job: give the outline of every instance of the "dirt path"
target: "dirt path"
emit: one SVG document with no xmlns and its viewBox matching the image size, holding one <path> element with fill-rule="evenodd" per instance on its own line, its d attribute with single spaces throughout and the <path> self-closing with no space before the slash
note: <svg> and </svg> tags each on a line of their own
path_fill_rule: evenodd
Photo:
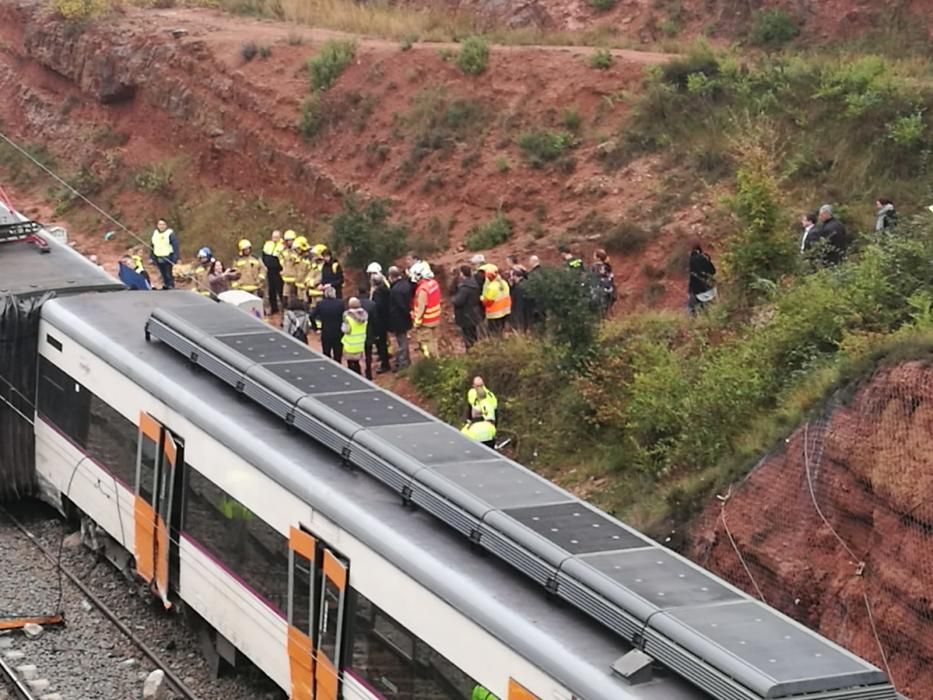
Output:
<svg viewBox="0 0 933 700">
<path fill-rule="evenodd" d="M 173 29 L 181 29 L 190 33 L 204 31 L 209 32 L 217 39 L 239 39 L 252 41 L 258 44 L 301 39 L 305 43 L 319 43 L 332 39 L 354 39 L 363 48 L 376 51 L 398 51 L 400 42 L 334 30 L 309 27 L 294 23 L 233 16 L 218 10 L 199 8 L 172 8 L 155 10 L 132 10 L 128 16 L 136 15 L 161 18 L 167 25 L 174 24 Z M 567 53 L 583 56 L 597 52 L 597 47 L 576 45 L 505 45 L 497 44 L 492 46 L 492 50 L 498 52 L 519 52 L 540 51 L 550 53 Z M 673 58 L 674 54 L 624 49 L 609 49 L 610 53 L 618 60 L 645 65 L 652 65 L 665 62 Z M 422 50 L 457 49 L 460 45 L 454 42 L 416 42 L 411 50 Z"/>
</svg>

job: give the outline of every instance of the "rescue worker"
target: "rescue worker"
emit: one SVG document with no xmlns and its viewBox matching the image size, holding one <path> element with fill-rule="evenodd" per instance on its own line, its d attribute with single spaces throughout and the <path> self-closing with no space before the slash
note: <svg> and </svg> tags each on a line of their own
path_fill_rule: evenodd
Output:
<svg viewBox="0 0 933 700">
<path fill-rule="evenodd" d="M 197 265 L 193 271 L 196 290 L 200 295 L 210 296 L 211 294 L 209 279 L 213 262 L 213 257 L 211 249 L 207 247 L 202 247 L 197 253 Z"/>
<path fill-rule="evenodd" d="M 467 420 L 487 420 L 495 424 L 497 415 L 498 401 L 496 396 L 492 391 L 485 387 L 484 380 L 480 375 L 473 378 L 473 385 L 467 394 Z"/>
<path fill-rule="evenodd" d="M 238 243 L 238 249 L 239 257 L 235 260 L 234 269 L 238 274 L 232 285 L 232 289 L 239 289 L 263 298 L 263 288 L 266 278 L 266 272 L 262 262 L 253 256 L 251 242 L 246 239 L 241 239 Z"/>
<path fill-rule="evenodd" d="M 278 313 L 279 304 L 282 299 L 283 284 L 282 273 L 282 261 L 281 257 L 284 250 L 284 244 L 282 240 L 282 232 L 274 229 L 269 240 L 265 241 L 262 251 L 262 262 L 266 268 L 268 289 L 269 307 L 272 314 Z"/>
<path fill-rule="evenodd" d="M 470 265 L 463 264 L 459 269 L 460 278 L 452 302 L 454 307 L 455 323 L 460 328 L 466 351 L 478 341 L 478 330 L 482 323 L 484 316 L 484 310 L 480 299 L 481 295 L 481 288 L 474 277 L 474 273 Z"/>
<path fill-rule="evenodd" d="M 322 258 L 321 269 L 321 285 L 329 285 L 333 287 L 338 298 L 342 298 L 342 293 L 344 281 L 344 277 L 343 270 L 339 262 L 334 258 L 331 250 L 324 246 L 321 254 Z"/>
<path fill-rule="evenodd" d="M 568 246 L 562 244 L 558 249 L 566 265 L 570 269 L 580 271 L 584 271 L 584 264 L 582 259 L 571 252 Z"/>
<path fill-rule="evenodd" d="M 348 309 L 343 313 L 342 334 L 342 342 L 343 354 L 347 361 L 348 369 L 361 375 L 361 360 L 363 359 L 366 343 L 368 320 L 368 314 L 357 297 L 351 297 L 348 302 Z"/>
<path fill-rule="evenodd" d="M 163 219 L 159 219 L 151 237 L 151 260 L 158 268 L 163 280 L 163 289 L 173 289 L 175 285 L 173 273 L 173 268 L 179 257 L 179 246 L 177 238 L 173 230 L 167 226 L 167 222 Z"/>
<path fill-rule="evenodd" d="M 408 278 L 404 276 L 398 267 L 392 266 L 387 271 L 388 279 L 390 283 L 389 306 L 387 320 L 387 330 L 394 335 L 396 346 L 395 354 L 396 362 L 396 371 L 404 369 L 410 365 L 408 333 L 412 326 L 411 308 L 412 288 Z"/>
<path fill-rule="evenodd" d="M 310 258 L 310 246 L 305 236 L 299 236 L 295 238 L 292 249 L 295 255 L 295 296 L 306 302 L 308 298 L 306 284 L 306 280 L 311 261 Z M 311 324 L 311 329 L 316 330 L 313 320 Z M 309 307 L 309 314 L 311 310 Z"/>
<path fill-rule="evenodd" d="M 324 289 L 325 285 L 322 282 L 323 261 L 322 254 L 325 247 L 319 244 L 311 248 L 307 262 L 304 268 L 305 274 L 303 283 L 308 303 L 309 311 L 315 319 L 314 310 L 324 297 Z M 316 326 L 314 323 L 313 327 L 316 331 Z"/>
<path fill-rule="evenodd" d="M 123 282 L 127 289 L 136 290 L 147 291 L 151 289 L 148 278 L 143 276 L 145 269 L 141 272 L 136 268 L 136 264 L 134 258 L 139 258 L 139 256 L 124 255 L 118 263 L 118 277 Z"/>
<path fill-rule="evenodd" d="M 485 312 L 488 330 L 492 334 L 501 334 L 505 329 L 511 310 L 511 298 L 509 285 L 499 274 L 497 266 L 490 264 L 480 266 L 486 276 L 481 297 Z"/>
<path fill-rule="evenodd" d="M 288 302 L 291 298 L 296 298 L 296 279 L 300 256 L 294 244 L 297 239 L 296 231 L 288 230 L 284 233 L 283 240 L 283 247 L 280 255 L 281 267 L 283 306 L 287 308 Z"/>
<path fill-rule="evenodd" d="M 131 257 L 132 266 L 131 267 L 134 272 L 144 278 L 144 279 L 151 290 L 151 280 L 148 272 L 145 268 L 142 256 L 134 253 Z"/>
<path fill-rule="evenodd" d="M 426 265 L 410 272 L 416 284 L 411 313 L 415 337 L 422 357 L 435 357 L 439 356 L 438 337 L 441 315 L 441 291 L 432 271 Z"/>
<path fill-rule="evenodd" d="M 483 419 L 469 422 L 462 428 L 461 432 L 470 438 L 487 446 L 494 449 L 496 444 L 496 439 L 497 430 L 495 424 L 489 421 Z"/>
<path fill-rule="evenodd" d="M 481 685 L 477 684 L 473 689 L 471 695 L 470 700 L 500 700 L 499 697 Z"/>
</svg>

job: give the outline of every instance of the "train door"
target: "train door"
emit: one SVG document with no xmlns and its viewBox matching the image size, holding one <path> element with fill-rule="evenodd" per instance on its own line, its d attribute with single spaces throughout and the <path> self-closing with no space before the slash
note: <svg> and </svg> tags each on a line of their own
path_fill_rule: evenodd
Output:
<svg viewBox="0 0 933 700">
<path fill-rule="evenodd" d="M 178 542 L 182 510 L 180 506 L 184 459 L 184 442 L 166 427 L 147 414 L 141 412 L 139 422 L 139 442 L 138 446 L 135 509 L 135 554 L 137 573 L 148 582 L 167 608 L 171 605 L 168 600 L 170 584 L 177 581 L 179 566 Z"/>
<path fill-rule="evenodd" d="M 345 643 L 348 573 L 348 562 L 304 528 L 292 528 L 290 535 L 289 601 L 288 610 L 289 631 L 288 646 L 293 700 L 338 700 L 341 691 L 340 684 L 342 651 Z"/>
</svg>

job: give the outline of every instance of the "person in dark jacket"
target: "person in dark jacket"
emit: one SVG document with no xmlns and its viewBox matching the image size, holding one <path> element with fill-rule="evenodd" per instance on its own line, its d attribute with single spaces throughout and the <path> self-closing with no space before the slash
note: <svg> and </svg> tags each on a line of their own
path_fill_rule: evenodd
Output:
<svg viewBox="0 0 933 700">
<path fill-rule="evenodd" d="M 406 368 L 410 365 L 410 360 L 408 338 L 408 331 L 412 328 L 411 303 L 413 295 L 412 286 L 408 280 L 402 274 L 398 267 L 393 266 L 388 269 L 388 278 L 390 283 L 389 298 L 389 306 L 386 325 L 387 331 L 394 335 L 396 342 L 396 371 Z"/>
<path fill-rule="evenodd" d="M 688 312 L 693 315 L 716 297 L 715 279 L 716 269 L 709 255 L 704 252 L 699 244 L 695 244 L 689 259 L 688 300 Z"/>
<path fill-rule="evenodd" d="M 484 310 L 480 300 L 481 288 L 477 283 L 472 268 L 464 263 L 459 269 L 460 275 L 452 302 L 454 309 L 455 322 L 460 330 L 467 350 L 478 341 L 478 329 L 484 318 Z"/>
<path fill-rule="evenodd" d="M 323 354 L 338 363 L 342 363 L 342 341 L 343 333 L 342 329 L 343 317 L 345 309 L 343 300 L 336 297 L 336 290 L 331 286 L 324 286 L 324 298 L 317 304 L 312 314 L 313 319 L 319 324 L 322 349 Z"/>
<path fill-rule="evenodd" d="M 342 293 L 344 281 L 344 275 L 343 270 L 339 262 L 333 256 L 331 249 L 324 249 L 322 253 L 323 261 L 323 265 L 321 273 L 321 285 L 329 285 L 334 288 L 336 295 L 338 299 L 342 298 Z"/>
<path fill-rule="evenodd" d="M 265 241 L 262 250 L 261 261 L 266 267 L 268 291 L 270 310 L 272 314 L 278 313 L 280 301 L 283 305 L 283 311 L 285 310 L 283 298 L 282 262 L 280 257 L 284 249 L 284 244 L 282 240 L 282 232 L 274 229 L 269 240 Z"/>
<path fill-rule="evenodd" d="M 390 287 L 381 273 L 375 273 L 370 276 L 370 290 L 369 295 L 374 304 L 374 310 L 370 317 L 369 327 L 373 329 L 373 340 L 379 359 L 379 367 L 376 372 L 380 374 L 389 371 L 388 331 L 386 325 L 388 321 L 390 302 Z"/>
<path fill-rule="evenodd" d="M 373 378 L 372 365 L 373 354 L 372 350 L 375 343 L 375 332 L 374 327 L 378 322 L 376 317 L 377 313 L 376 304 L 369 298 L 370 290 L 370 286 L 363 281 L 358 288 L 358 299 L 360 303 L 360 307 L 366 312 L 367 320 L 367 331 L 364 350 L 365 366 L 365 374 L 366 378 L 371 380 Z"/>
<path fill-rule="evenodd" d="M 512 301 L 512 308 L 510 316 L 510 323 L 515 330 L 523 332 L 528 330 L 530 325 L 528 313 L 528 301 L 525 289 L 528 274 L 524 267 L 515 264 L 510 267 L 508 280 L 510 287 L 510 293 Z"/>
<path fill-rule="evenodd" d="M 821 260 L 824 265 L 831 266 L 840 263 L 845 255 L 848 244 L 847 232 L 845 227 L 838 219 L 834 218 L 832 205 L 825 204 L 820 207 L 818 217 L 819 222 L 815 230 L 811 232 L 810 237 L 819 242 L 822 248 L 821 255 Z"/>
</svg>

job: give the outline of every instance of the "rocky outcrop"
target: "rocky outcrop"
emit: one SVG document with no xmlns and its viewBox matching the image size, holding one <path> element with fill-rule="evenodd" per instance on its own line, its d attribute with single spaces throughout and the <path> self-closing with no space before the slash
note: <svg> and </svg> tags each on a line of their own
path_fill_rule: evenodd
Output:
<svg viewBox="0 0 933 700">
<path fill-rule="evenodd" d="M 890 672 L 899 690 L 910 698 L 933 698 L 933 367 L 916 361 L 880 370 L 850 397 L 839 397 L 823 417 L 794 432 L 783 449 L 766 459 L 722 501 L 717 501 L 691 526 L 689 555 L 703 565 L 774 606 Z"/>
</svg>

